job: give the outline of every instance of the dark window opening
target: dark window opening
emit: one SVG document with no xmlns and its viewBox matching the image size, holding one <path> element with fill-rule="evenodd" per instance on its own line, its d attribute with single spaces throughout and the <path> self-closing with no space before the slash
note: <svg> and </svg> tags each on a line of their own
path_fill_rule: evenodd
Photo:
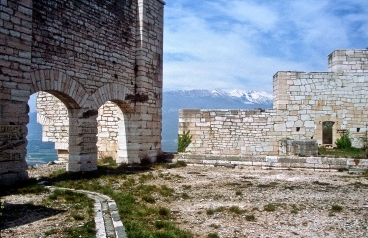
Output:
<svg viewBox="0 0 368 238">
<path fill-rule="evenodd" d="M 357 128 L 357 132 L 360 132 L 360 128 Z"/>
<path fill-rule="evenodd" d="M 323 144 L 332 145 L 333 141 L 333 128 L 334 122 L 330 121 L 325 121 L 322 123 L 323 131 L 322 138 Z"/>
<path fill-rule="evenodd" d="M 296 131 L 299 132 L 300 131 L 300 127 L 296 127 Z"/>
</svg>

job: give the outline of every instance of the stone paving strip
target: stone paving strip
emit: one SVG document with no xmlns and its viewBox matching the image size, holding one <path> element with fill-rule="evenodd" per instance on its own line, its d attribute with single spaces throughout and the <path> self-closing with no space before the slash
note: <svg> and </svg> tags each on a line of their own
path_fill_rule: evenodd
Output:
<svg viewBox="0 0 368 238">
<path fill-rule="evenodd" d="M 49 186 L 45 186 L 53 191 L 57 189 L 73 191 L 73 192 L 86 194 L 90 198 L 94 199 L 95 203 L 94 207 L 95 215 L 96 237 L 101 238 L 107 237 L 110 238 L 127 238 L 126 234 L 125 229 L 118 213 L 116 204 L 114 200 L 107 196 L 102 194 L 85 190 L 79 190 L 64 188 Z"/>
</svg>

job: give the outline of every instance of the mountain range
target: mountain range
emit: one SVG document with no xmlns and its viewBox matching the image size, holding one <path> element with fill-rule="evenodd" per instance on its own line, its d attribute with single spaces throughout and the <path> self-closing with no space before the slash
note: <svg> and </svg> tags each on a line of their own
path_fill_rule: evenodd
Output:
<svg viewBox="0 0 368 238">
<path fill-rule="evenodd" d="M 178 111 L 183 108 L 190 109 L 258 109 L 268 109 L 273 107 L 273 97 L 272 95 L 262 91 L 245 91 L 235 90 L 230 92 L 226 92 L 218 90 L 180 90 L 176 91 L 168 91 L 163 93 L 163 104 L 162 113 L 163 117 L 162 140 L 163 151 L 176 151 L 177 146 L 178 126 Z M 42 137 L 42 126 L 36 122 L 37 115 L 35 111 L 29 114 L 30 118 L 30 122 L 28 125 L 28 131 L 29 149 L 32 144 L 35 144 L 30 141 L 37 141 L 37 145 L 41 146 L 40 142 Z M 52 146 L 49 143 L 47 147 Z"/>
<path fill-rule="evenodd" d="M 245 91 L 235 90 L 230 92 L 226 92 L 218 90 L 191 90 L 187 91 L 179 90 L 177 91 L 169 91 L 163 93 L 163 106 L 162 110 L 163 118 L 163 124 L 162 135 L 163 141 L 168 140 L 176 140 L 178 133 L 178 113 L 179 109 L 256 109 L 258 108 L 263 109 L 268 109 L 273 107 L 273 95 L 267 93 L 263 91 Z"/>
</svg>

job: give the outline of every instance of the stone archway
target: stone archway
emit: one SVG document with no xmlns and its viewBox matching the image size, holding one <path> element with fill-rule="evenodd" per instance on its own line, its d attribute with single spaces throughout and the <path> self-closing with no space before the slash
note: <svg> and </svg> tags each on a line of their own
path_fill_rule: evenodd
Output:
<svg viewBox="0 0 368 238">
<path fill-rule="evenodd" d="M 0 7 L 6 14 L 1 16 L 0 47 L 4 49 L 0 65 L 0 184 L 7 184 L 27 178 L 27 165 L 25 161 L 27 128 L 29 107 L 28 101 L 31 94 L 42 91 L 52 94 L 63 102 L 68 109 L 69 127 L 69 157 L 68 171 L 88 171 L 97 169 L 97 152 L 96 141 L 98 108 L 107 101 L 126 102 L 118 106 L 129 111 L 131 125 L 140 124 L 131 139 L 135 144 L 132 148 L 136 156 L 131 160 L 135 162 L 146 156 L 154 159 L 161 150 L 161 111 L 163 36 L 163 14 L 164 2 L 160 0 L 108 1 L 87 0 L 83 1 L 51 0 L 46 1 L 42 0 L 9 0 L 0 2 Z M 150 22 L 149 27 L 145 22 Z"/>
<path fill-rule="evenodd" d="M 38 111 L 41 111 L 41 115 L 49 120 L 43 120 L 44 129 L 51 129 L 50 125 L 53 125 L 56 120 L 63 121 L 68 131 L 64 137 L 68 137 L 63 143 L 69 143 L 60 149 L 68 150 L 68 159 L 67 170 L 72 172 L 79 171 L 89 171 L 97 169 L 97 149 L 96 145 L 97 139 L 97 124 L 96 120 L 97 116 L 97 110 L 93 109 L 95 107 L 89 95 L 80 83 L 62 71 L 58 70 L 39 70 L 31 73 L 31 93 L 42 92 L 51 93 L 54 97 L 44 100 L 42 105 L 38 106 Z M 65 104 L 66 110 L 58 115 L 54 111 L 57 109 L 56 104 Z M 49 133 L 60 133 L 57 128 Z M 57 142 L 56 136 L 49 141 Z M 54 100 L 56 98 L 59 100 Z"/>
</svg>

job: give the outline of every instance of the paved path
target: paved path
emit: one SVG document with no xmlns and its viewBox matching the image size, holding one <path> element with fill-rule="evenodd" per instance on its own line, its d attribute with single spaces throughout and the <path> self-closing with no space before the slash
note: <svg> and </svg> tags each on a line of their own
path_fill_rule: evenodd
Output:
<svg viewBox="0 0 368 238">
<path fill-rule="evenodd" d="M 50 186 L 46 186 L 51 190 L 55 190 L 56 189 L 73 191 L 73 192 L 86 194 L 89 197 L 95 200 L 94 210 L 95 212 L 96 237 L 101 238 L 127 238 L 126 233 L 122 222 L 118 213 L 116 204 L 114 200 L 107 196 L 99 193 L 83 190 L 79 190 L 64 188 Z"/>
</svg>

